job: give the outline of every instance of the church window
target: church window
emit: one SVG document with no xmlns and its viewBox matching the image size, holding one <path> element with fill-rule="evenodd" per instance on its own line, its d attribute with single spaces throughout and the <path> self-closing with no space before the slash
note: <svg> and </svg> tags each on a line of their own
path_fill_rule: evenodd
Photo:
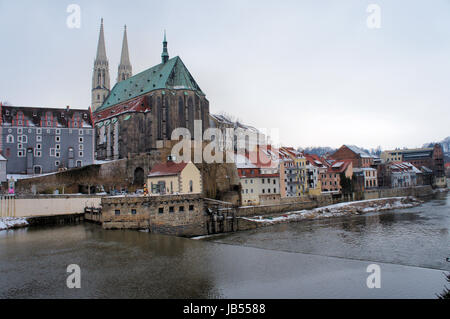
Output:
<svg viewBox="0 0 450 319">
<path fill-rule="evenodd" d="M 42 136 L 41 135 L 37 135 L 36 137 L 36 141 L 39 142 L 43 141 L 42 140 Z"/>
<path fill-rule="evenodd" d="M 193 191 L 193 182 L 191 179 L 189 183 L 189 187 L 191 194 Z"/>
<path fill-rule="evenodd" d="M 56 150 L 60 150 L 60 144 L 56 144 L 55 146 Z"/>
<path fill-rule="evenodd" d="M 55 161 L 55 166 L 58 167 L 59 167 L 60 163 L 60 161 Z"/>
<path fill-rule="evenodd" d="M 36 134 L 42 134 L 42 129 L 41 128 L 37 128 L 36 130 Z"/>
<path fill-rule="evenodd" d="M 55 157 L 59 158 L 60 156 L 60 152 L 55 152 Z"/>
<path fill-rule="evenodd" d="M 79 150 L 81 150 L 82 152 L 83 148 L 83 144 L 79 144 Z"/>
<path fill-rule="evenodd" d="M 97 98 L 97 100 L 100 100 L 100 95 L 98 93 Z"/>
<path fill-rule="evenodd" d="M 55 136 L 55 142 L 59 143 L 60 141 L 60 136 Z"/>
<path fill-rule="evenodd" d="M 8 135 L 7 138 L 7 143 L 14 143 L 14 136 L 12 135 Z"/>
<path fill-rule="evenodd" d="M 22 150 L 18 150 L 17 155 L 17 157 L 24 157 L 24 151 Z"/>
<path fill-rule="evenodd" d="M 83 135 L 83 130 L 81 128 L 79 131 L 79 135 Z"/>
<path fill-rule="evenodd" d="M 22 128 L 18 128 L 17 130 L 17 134 L 22 134 L 23 132 Z"/>
<path fill-rule="evenodd" d="M 79 153 L 79 157 L 83 157 L 83 151 L 80 151 Z"/>
</svg>

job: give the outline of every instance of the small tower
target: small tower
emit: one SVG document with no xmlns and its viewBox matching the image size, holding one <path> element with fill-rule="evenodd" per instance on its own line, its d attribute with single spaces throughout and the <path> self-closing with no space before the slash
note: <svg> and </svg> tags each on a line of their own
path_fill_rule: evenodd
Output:
<svg viewBox="0 0 450 319">
<path fill-rule="evenodd" d="M 164 31 L 163 49 L 162 56 L 161 54 L 162 60 L 163 65 L 165 63 L 169 60 L 169 56 L 167 48 L 166 33 L 166 31 Z"/>
<path fill-rule="evenodd" d="M 132 67 L 129 58 L 128 44 L 127 37 L 127 29 L 125 24 L 124 29 L 124 31 L 122 48 L 120 64 L 119 63 L 118 72 L 117 83 L 121 81 L 125 80 L 132 76 Z"/>
<path fill-rule="evenodd" d="M 108 95 L 110 91 L 110 86 L 109 63 L 106 54 L 103 23 L 103 17 L 101 23 L 98 45 L 96 58 L 94 64 L 92 83 L 92 95 L 91 104 L 94 111 L 101 106 Z"/>
</svg>

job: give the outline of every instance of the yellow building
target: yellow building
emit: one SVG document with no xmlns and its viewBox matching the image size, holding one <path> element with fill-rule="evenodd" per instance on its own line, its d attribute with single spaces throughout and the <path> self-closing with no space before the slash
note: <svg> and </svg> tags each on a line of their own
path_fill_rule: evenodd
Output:
<svg viewBox="0 0 450 319">
<path fill-rule="evenodd" d="M 184 162 L 180 163 L 176 163 L 172 161 L 168 161 L 167 163 L 159 164 L 155 165 L 149 174 L 147 180 L 147 185 L 150 193 L 154 195 L 159 194 L 189 194 L 202 193 L 202 181 L 201 174 L 197 167 L 192 162 L 186 163 Z"/>
<path fill-rule="evenodd" d="M 308 195 L 308 176 L 307 161 L 303 154 L 297 151 L 291 147 L 281 147 L 281 151 L 288 155 L 293 162 L 294 170 L 293 170 L 296 174 L 295 182 L 297 185 L 295 195 L 296 196 Z"/>
<path fill-rule="evenodd" d="M 380 157 L 383 163 L 394 162 L 402 162 L 403 160 L 403 152 L 400 150 L 387 150 L 389 151 L 384 151 L 382 152 Z"/>
</svg>

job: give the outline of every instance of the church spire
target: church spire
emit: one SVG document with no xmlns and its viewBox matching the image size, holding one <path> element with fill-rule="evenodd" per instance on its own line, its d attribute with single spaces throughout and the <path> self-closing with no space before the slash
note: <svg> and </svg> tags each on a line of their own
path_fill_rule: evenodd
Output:
<svg viewBox="0 0 450 319">
<path fill-rule="evenodd" d="M 91 105 L 94 111 L 100 106 L 101 106 L 109 93 L 110 89 L 110 85 L 109 64 L 106 54 L 104 32 L 103 21 L 102 17 L 101 22 L 100 31 L 98 43 L 96 59 L 95 58 L 94 66 L 92 82 L 92 92 Z"/>
<path fill-rule="evenodd" d="M 97 50 L 97 54 L 96 59 L 99 60 L 107 60 L 106 54 L 105 43 L 104 35 L 103 18 L 101 20 L 101 24 L 99 37 Z"/>
<path fill-rule="evenodd" d="M 167 48 L 166 32 L 164 29 L 164 34 L 163 47 L 163 51 L 161 56 L 162 58 L 162 63 L 166 63 L 168 61 L 169 57 L 169 56 Z"/>
<path fill-rule="evenodd" d="M 118 69 L 118 75 L 117 82 L 119 82 L 127 79 L 132 76 L 132 67 L 130 62 L 129 55 L 127 36 L 127 28 L 125 24 L 124 29 L 124 31 L 122 49 L 120 63 Z"/>
</svg>

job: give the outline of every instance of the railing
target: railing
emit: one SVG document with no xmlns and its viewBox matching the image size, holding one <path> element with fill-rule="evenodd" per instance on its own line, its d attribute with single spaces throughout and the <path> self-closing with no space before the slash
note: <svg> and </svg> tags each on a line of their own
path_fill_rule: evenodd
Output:
<svg viewBox="0 0 450 319">
<path fill-rule="evenodd" d="M 0 196 L 0 217 L 15 217 L 16 215 L 16 204 L 15 200 L 16 200 L 14 195 L 3 195 L 5 196 Z"/>
</svg>

